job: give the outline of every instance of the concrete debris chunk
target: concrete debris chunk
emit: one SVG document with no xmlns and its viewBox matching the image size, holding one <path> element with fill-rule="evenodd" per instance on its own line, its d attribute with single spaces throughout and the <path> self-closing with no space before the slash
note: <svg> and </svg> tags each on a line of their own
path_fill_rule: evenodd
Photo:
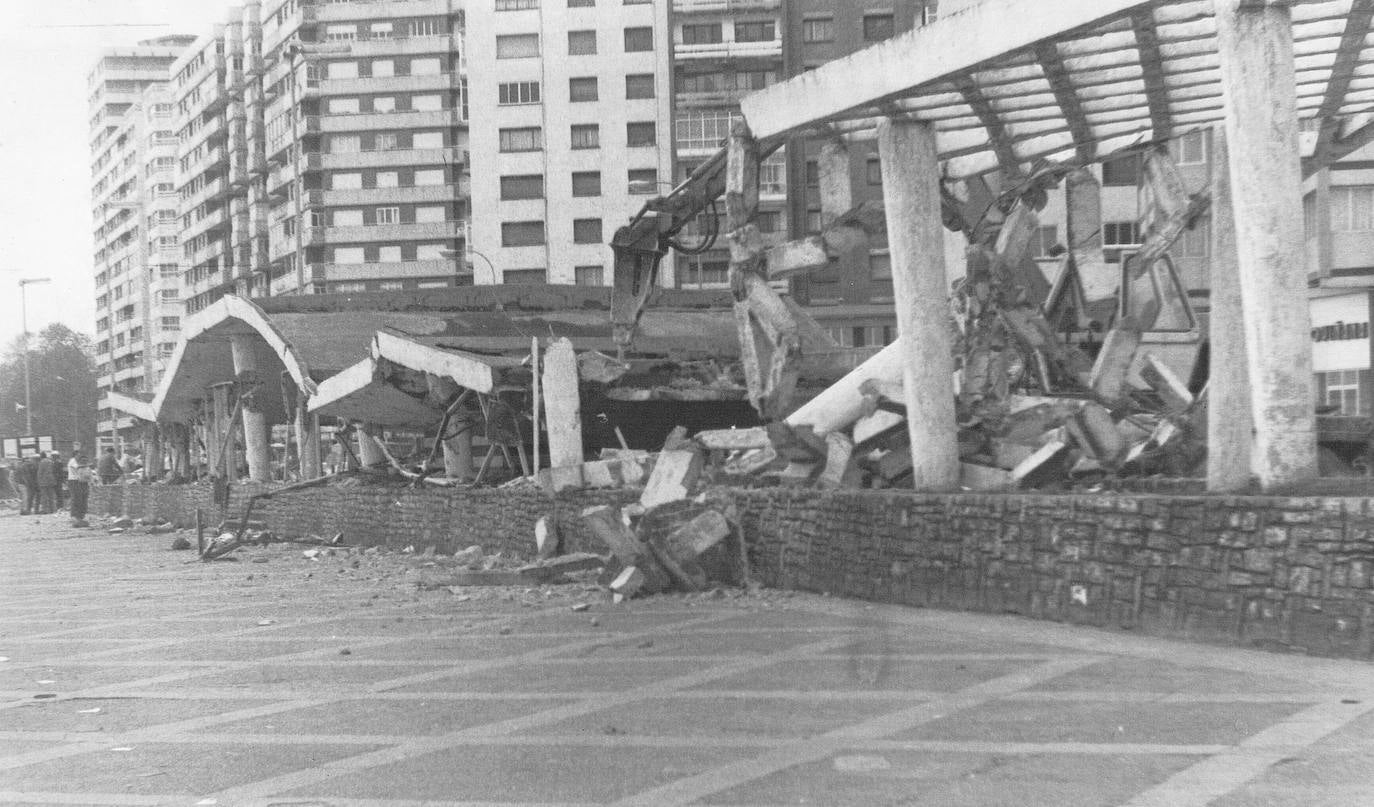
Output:
<svg viewBox="0 0 1374 807">
<path fill-rule="evenodd" d="M 675 450 L 660 453 L 639 502 L 648 510 L 663 504 L 688 498 L 703 468 L 703 456 L 699 452 L 691 450 Z"/>
</svg>

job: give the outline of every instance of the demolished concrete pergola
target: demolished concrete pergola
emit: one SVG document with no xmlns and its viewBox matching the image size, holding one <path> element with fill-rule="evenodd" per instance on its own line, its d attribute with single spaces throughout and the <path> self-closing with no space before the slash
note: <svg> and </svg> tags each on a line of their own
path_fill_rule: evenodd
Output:
<svg viewBox="0 0 1374 807">
<path fill-rule="evenodd" d="M 848 188 L 844 138 L 876 130 L 884 180 L 884 206 L 896 298 L 915 487 L 927 490 L 953 489 L 960 480 L 945 291 L 940 183 L 993 171 L 1020 177 L 1047 163 L 1079 165 L 1201 128 L 1222 127 L 1231 175 L 1213 202 L 1220 253 L 1214 254 L 1214 286 L 1240 291 L 1217 296 L 1211 316 L 1213 334 L 1244 333 L 1244 340 L 1213 339 L 1212 367 L 1248 369 L 1249 382 L 1231 371 L 1212 375 L 1212 488 L 1235 487 L 1235 476 L 1219 469 L 1252 468 L 1248 423 L 1254 422 L 1253 468 L 1267 491 L 1308 480 L 1317 473 L 1314 399 L 1307 323 L 1305 258 L 1300 184 L 1303 168 L 1327 163 L 1368 142 L 1374 123 L 1374 57 L 1368 44 L 1374 4 L 1358 0 L 1311 2 L 1275 0 L 984 0 L 926 26 L 748 96 L 741 102 L 747 128 L 732 137 L 726 194 L 732 252 L 732 281 L 738 299 L 762 260 L 750 242 L 751 186 L 757 155 L 798 135 L 828 137 L 821 159 L 822 223 L 846 211 L 826 190 Z M 1315 120 L 1316 130 L 1300 134 L 1299 118 Z"/>
<path fill-rule="evenodd" d="M 294 425 L 302 480 L 321 475 L 320 419 L 335 419 L 357 436 L 357 457 L 364 466 L 391 466 L 409 474 L 374 436 L 387 428 L 427 434 L 453 420 L 456 428 L 442 443 L 447 478 L 467 482 L 473 475 L 471 424 L 487 425 L 484 436 L 493 447 L 516 448 L 526 476 L 538 469 L 526 466 L 525 439 L 530 431 L 499 398 L 510 393 L 526 401 L 536 382 L 531 360 L 539 342 L 567 341 L 571 388 L 546 391 L 550 424 L 555 406 L 568 399 L 575 414 L 579 383 L 595 383 L 603 398 L 625 407 L 730 403 L 733 411 L 744 411 L 745 388 L 735 382 L 738 351 L 725 294 L 660 290 L 657 309 L 645 315 L 636 349 L 620 362 L 600 352 L 615 350 L 608 313 L 610 290 L 575 287 L 502 287 L 407 294 L 289 297 L 251 301 L 230 296 L 185 319 L 181 340 L 153 397 L 113 393 L 110 404 L 158 427 L 174 449 L 173 469 L 186 475 L 194 442 L 200 440 L 212 475 L 237 478 L 232 447 L 241 442 L 250 480 L 269 480 L 271 425 Z M 856 363 L 851 351 L 836 351 L 823 333 L 806 335 L 810 359 L 803 374 L 816 389 L 828 385 Z M 583 443 L 575 434 L 566 444 L 570 464 L 581 464 Z M 494 435 L 491 425 L 499 410 L 503 424 Z"/>
</svg>

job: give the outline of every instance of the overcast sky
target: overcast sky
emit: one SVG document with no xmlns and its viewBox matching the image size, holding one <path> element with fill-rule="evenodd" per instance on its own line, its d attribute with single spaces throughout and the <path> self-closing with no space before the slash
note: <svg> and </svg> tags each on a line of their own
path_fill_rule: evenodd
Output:
<svg viewBox="0 0 1374 807">
<path fill-rule="evenodd" d="M 94 334 L 91 215 L 86 76 L 103 48 L 174 33 L 201 34 L 224 17 L 229 4 L 223 0 L 45 0 L 41 3 L 5 3 L 8 22 L 0 28 L 0 179 L 0 344 L 7 344 L 20 333 L 20 297 L 16 281 L 22 277 L 51 277 L 53 283 L 28 287 L 28 329 L 34 333 L 50 322 L 61 321 L 84 333 Z"/>
</svg>

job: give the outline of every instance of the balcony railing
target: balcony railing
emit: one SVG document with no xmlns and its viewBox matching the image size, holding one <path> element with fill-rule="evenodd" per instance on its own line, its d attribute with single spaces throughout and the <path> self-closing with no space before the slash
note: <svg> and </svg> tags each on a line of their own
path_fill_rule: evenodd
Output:
<svg viewBox="0 0 1374 807">
<path fill-rule="evenodd" d="M 735 59 L 758 58 L 780 58 L 782 54 L 782 44 L 780 39 L 760 42 L 728 42 L 697 44 L 675 44 L 674 53 L 677 58 L 696 59 Z"/>
</svg>

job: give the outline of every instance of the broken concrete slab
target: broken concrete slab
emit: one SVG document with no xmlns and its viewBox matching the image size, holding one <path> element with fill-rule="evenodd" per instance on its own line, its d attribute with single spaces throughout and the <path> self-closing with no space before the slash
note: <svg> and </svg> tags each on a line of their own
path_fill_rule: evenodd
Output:
<svg viewBox="0 0 1374 807">
<path fill-rule="evenodd" d="M 551 582 L 569 573 L 598 570 L 605 566 L 605 558 L 591 553 L 572 553 L 520 567 L 517 572 L 529 580 L 535 582 L 544 583 Z"/>
<path fill-rule="evenodd" d="M 1093 392 L 1103 400 L 1115 403 L 1123 399 L 1129 392 L 1128 377 L 1141 341 L 1141 329 L 1128 316 L 1116 325 L 1106 336 L 1091 371 L 1089 385 Z"/>
<path fill-rule="evenodd" d="M 855 444 L 852 439 L 840 432 L 833 432 L 825 436 L 828 450 L 824 468 L 817 485 L 823 489 L 835 490 L 846 486 L 847 479 L 852 476 L 850 470 L 853 464 Z"/>
<path fill-rule="evenodd" d="M 1184 382 L 1163 362 L 1154 355 L 1146 353 L 1140 372 L 1141 377 L 1162 399 L 1168 412 L 1179 415 L 1193 405 L 1195 398 Z"/>
<path fill-rule="evenodd" d="M 1016 487 L 1016 481 L 1011 472 L 1003 469 L 990 467 L 961 461 L 960 472 L 960 486 L 965 489 L 980 492 L 991 492 L 1011 490 Z"/>
<path fill-rule="evenodd" d="M 599 506 L 583 510 L 582 520 L 597 538 L 602 541 L 623 566 L 637 566 L 644 573 L 647 588 L 651 593 L 666 590 L 671 586 L 666 574 L 659 568 L 650 555 L 647 547 L 630 528 L 620 509 L 607 506 Z"/>
<path fill-rule="evenodd" d="M 772 445 L 768 430 L 762 427 L 753 428 L 712 430 L 700 432 L 693 437 L 704 449 L 734 451 L 763 448 Z"/>
<path fill-rule="evenodd" d="M 640 499 L 640 504 L 647 510 L 663 504 L 688 498 L 703 468 L 704 459 L 700 452 L 689 450 L 662 451 L 658 456 L 651 474 Z"/>
<path fill-rule="evenodd" d="M 1063 462 L 1069 452 L 1069 448 L 1066 442 L 1056 440 L 1047 443 L 1014 469 L 1011 474 L 1016 486 L 1022 488 L 1035 488 L 1063 476 Z"/>
</svg>

